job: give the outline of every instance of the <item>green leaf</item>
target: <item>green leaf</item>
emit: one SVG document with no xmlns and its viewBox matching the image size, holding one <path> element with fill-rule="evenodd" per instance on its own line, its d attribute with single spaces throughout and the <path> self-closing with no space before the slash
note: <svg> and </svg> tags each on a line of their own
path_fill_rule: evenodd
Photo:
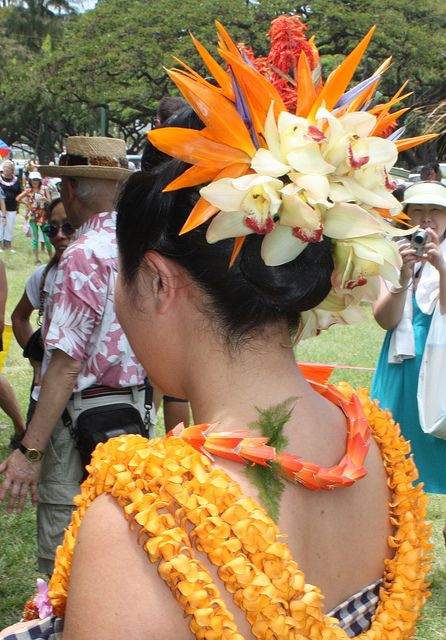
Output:
<svg viewBox="0 0 446 640">
<path fill-rule="evenodd" d="M 258 489 L 260 499 L 270 517 L 277 522 L 279 515 L 280 502 L 284 487 L 284 482 L 281 478 L 278 464 L 273 462 L 270 466 L 254 465 L 246 468 L 246 473 L 249 479 Z M 287 446 L 288 440 L 283 434 L 283 428 L 289 420 L 297 398 L 293 397 L 267 409 L 256 408 L 259 414 L 259 419 L 249 426 L 252 430 L 259 431 L 263 436 L 268 438 L 268 445 L 274 447 L 279 453 Z"/>
</svg>

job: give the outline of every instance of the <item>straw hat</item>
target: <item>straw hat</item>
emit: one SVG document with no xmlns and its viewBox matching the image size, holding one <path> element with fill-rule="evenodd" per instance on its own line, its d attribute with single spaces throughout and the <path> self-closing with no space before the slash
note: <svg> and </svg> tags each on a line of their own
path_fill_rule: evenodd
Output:
<svg viewBox="0 0 446 640">
<path fill-rule="evenodd" d="M 104 137 L 75 136 L 66 138 L 66 153 L 60 155 L 59 165 L 46 165 L 38 167 L 44 177 L 81 177 L 116 180 L 122 180 L 128 177 L 130 173 L 126 156 L 126 147 L 124 141 L 120 139 Z"/>
<path fill-rule="evenodd" d="M 442 207 L 446 207 L 446 186 L 439 182 L 435 181 L 421 181 L 423 182 L 418 182 L 406 188 L 402 205 L 406 206 L 410 204 L 424 204 L 437 205 Z"/>
</svg>

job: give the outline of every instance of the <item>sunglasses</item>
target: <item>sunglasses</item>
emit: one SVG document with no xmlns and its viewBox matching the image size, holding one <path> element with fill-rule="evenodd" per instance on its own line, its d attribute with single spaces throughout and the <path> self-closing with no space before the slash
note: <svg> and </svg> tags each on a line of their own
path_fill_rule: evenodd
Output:
<svg viewBox="0 0 446 640">
<path fill-rule="evenodd" d="M 69 237 L 75 233 L 75 229 L 70 223 L 66 222 L 61 225 L 47 224 L 43 227 L 43 232 L 50 238 L 55 238 L 60 231 L 67 237 Z"/>
</svg>

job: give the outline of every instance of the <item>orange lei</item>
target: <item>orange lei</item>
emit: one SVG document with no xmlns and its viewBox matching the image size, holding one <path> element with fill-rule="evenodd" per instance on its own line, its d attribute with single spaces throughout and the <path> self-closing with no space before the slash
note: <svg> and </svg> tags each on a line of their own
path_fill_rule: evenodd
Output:
<svg viewBox="0 0 446 640">
<path fill-rule="evenodd" d="M 306 461 L 300 457 L 286 452 L 278 453 L 274 447 L 268 445 L 268 437 L 247 437 L 250 431 L 212 432 L 214 424 L 202 424 L 184 428 L 182 424 L 178 425 L 168 433 L 166 437 L 177 436 L 212 459 L 212 454 L 242 463 L 252 463 L 263 466 L 275 462 L 279 471 L 290 480 L 312 490 L 332 490 L 338 487 L 350 486 L 367 474 L 367 470 L 363 465 L 369 450 L 371 432 L 358 397 L 353 393 L 348 400 L 332 385 L 324 385 L 310 381 L 310 385 L 328 400 L 341 408 L 347 420 L 346 452 L 338 464 L 328 467 L 321 467 L 314 463 Z"/>
<path fill-rule="evenodd" d="M 210 461 L 179 438 L 155 439 L 149 442 L 139 436 L 121 436 L 99 446 L 94 454 L 87 478 L 76 501 L 78 508 L 56 556 L 56 567 L 50 583 L 50 596 L 56 615 L 64 615 L 70 569 L 75 542 L 81 521 L 89 506 L 97 496 L 106 493 L 112 494 L 123 508 L 132 529 L 138 524 L 140 538 L 151 561 L 158 564 L 158 571 L 189 618 L 190 628 L 197 638 L 243 640 L 209 573 L 194 557 L 193 547 L 206 552 L 211 562 L 219 567 L 219 575 L 237 605 L 245 612 L 255 637 L 303 640 L 347 640 L 347 634 L 337 626 L 337 620 L 324 615 L 321 604 L 323 596 L 318 588 L 307 584 L 275 524 L 255 501 L 243 495 L 239 485 L 220 469 L 212 467 Z M 356 637 L 362 640 L 407 640 L 414 636 L 416 621 L 428 595 L 426 578 L 431 557 L 430 527 L 425 521 L 427 499 L 421 487 L 411 485 L 418 475 L 412 459 L 407 457 L 409 447 L 388 412 L 382 410 L 368 398 L 364 390 L 359 395 L 374 438 L 380 447 L 391 491 L 390 517 L 395 530 L 388 543 L 396 550 L 393 558 L 386 560 L 384 578 L 380 599 L 369 630 Z M 346 384 L 341 389 L 348 399 L 353 392 Z M 183 524 L 186 518 L 193 528 L 188 536 Z"/>
</svg>

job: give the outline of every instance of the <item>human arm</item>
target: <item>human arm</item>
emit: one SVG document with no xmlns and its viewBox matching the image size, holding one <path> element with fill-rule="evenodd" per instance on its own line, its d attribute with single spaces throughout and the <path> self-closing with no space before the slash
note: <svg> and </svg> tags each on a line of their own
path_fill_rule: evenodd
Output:
<svg viewBox="0 0 446 640">
<path fill-rule="evenodd" d="M 44 186 L 43 191 L 43 198 L 46 203 L 51 203 L 51 197 L 49 188 L 46 186 Z"/>
<path fill-rule="evenodd" d="M 427 230 L 430 236 L 430 241 L 426 244 L 423 258 L 433 266 L 439 273 L 439 296 L 438 300 L 440 312 L 442 315 L 446 314 L 446 262 L 443 256 L 440 246 L 440 240 L 437 234 L 432 229 L 428 228 Z"/>
<path fill-rule="evenodd" d="M 16 339 L 23 350 L 28 342 L 34 331 L 30 321 L 31 315 L 35 309 L 31 303 L 25 290 L 22 296 L 15 308 L 11 316 L 13 332 Z"/>
<path fill-rule="evenodd" d="M 70 585 L 64 627 L 64 640 L 91 640 L 93 629 L 95 640 L 107 640 L 111 638 L 130 637 L 134 640 L 145 640 L 150 637 L 156 640 L 172 640 L 179 637 L 184 640 L 195 637 L 190 633 L 182 611 L 159 576 L 155 565 L 150 562 L 141 544 L 138 544 L 136 532 L 131 531 L 120 506 L 109 496 L 99 496 L 89 508 L 82 522 L 76 543 L 70 577 Z"/>
<path fill-rule="evenodd" d="M 1 197 L 0 198 L 0 208 L 1 212 L 5 217 L 7 213 L 6 209 L 5 200 L 5 199 Z"/>
<path fill-rule="evenodd" d="M 39 399 L 34 413 L 21 444 L 30 449 L 44 451 L 58 420 L 66 406 L 71 395 L 81 368 L 81 362 L 75 360 L 62 351 L 54 350 L 49 366 L 42 383 Z M 8 511 L 22 512 L 27 493 L 31 490 L 32 500 L 35 505 L 37 497 L 37 486 L 40 470 L 40 462 L 30 462 L 19 450 L 15 450 L 0 466 L 0 473 L 4 476 L 0 491 L 0 503 L 9 494 Z"/>
<path fill-rule="evenodd" d="M 26 288 L 22 296 L 22 297 L 13 312 L 11 317 L 14 336 L 21 347 L 25 349 L 34 331 L 30 321 L 30 316 L 35 309 L 34 305 L 30 302 Z M 34 371 L 33 378 L 33 385 L 40 385 L 41 367 L 41 362 L 38 360 L 34 360 L 29 357 L 29 361 Z"/>
<path fill-rule="evenodd" d="M 24 200 L 28 198 L 28 195 L 25 189 L 24 191 L 23 191 L 17 195 L 16 199 L 16 203 L 19 204 L 23 202 Z"/>
<path fill-rule="evenodd" d="M 399 246 L 399 250 L 403 261 L 400 276 L 400 286 L 396 288 L 389 288 L 383 280 L 381 282 L 381 289 L 379 297 L 373 307 L 374 317 L 377 322 L 383 329 L 388 330 L 395 328 L 401 319 L 404 308 L 408 290 L 412 281 L 414 264 L 421 259 L 416 256 L 416 250 L 412 248 L 408 242 L 402 241 Z"/>
</svg>

